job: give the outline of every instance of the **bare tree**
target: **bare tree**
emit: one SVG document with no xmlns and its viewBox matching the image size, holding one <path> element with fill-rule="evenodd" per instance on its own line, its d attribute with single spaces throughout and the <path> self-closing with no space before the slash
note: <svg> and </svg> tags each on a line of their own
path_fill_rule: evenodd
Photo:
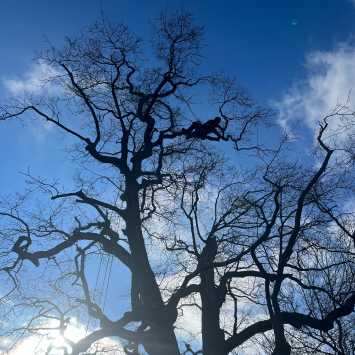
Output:
<svg viewBox="0 0 355 355">
<path fill-rule="evenodd" d="M 35 213 L 32 206 L 26 211 L 27 195 L 21 202 L 2 204 L 2 270 L 12 284 L 4 300 L 11 300 L 15 307 L 5 313 L 10 318 L 22 311 L 26 318 L 17 329 L 10 330 L 15 340 L 33 333 L 46 334 L 58 329 L 71 349 L 62 346 L 63 353 L 79 354 L 104 351 L 92 347 L 104 338 L 119 338 L 125 354 L 199 354 L 212 355 L 233 353 L 254 342 L 266 352 L 269 344 L 273 354 L 291 354 L 291 348 L 335 353 L 340 346 L 345 354 L 344 330 L 354 307 L 354 232 L 351 217 L 333 204 L 353 190 L 351 169 L 338 171 L 331 163 L 335 151 L 324 139 L 330 117 L 323 119 L 317 140 L 321 159 L 317 169 L 281 161 L 279 150 L 273 152 L 262 149 L 255 135 L 255 125 L 269 114 L 254 103 L 227 78 L 201 74 L 199 70 L 201 28 L 194 25 L 189 14 L 176 14 L 172 17 L 162 16 L 156 21 L 152 49 L 148 49 L 124 26 L 99 22 L 78 39 L 68 39 L 62 50 L 51 48 L 39 58 L 54 71 L 45 81 L 55 93 L 16 100 L 1 108 L 1 119 L 6 120 L 24 116 L 44 120 L 78 142 L 75 149 L 80 168 L 76 191 L 64 191 L 58 185 L 30 176 L 33 194 L 41 191 L 50 194 L 55 207 Z M 86 271 L 91 261 L 97 264 L 102 253 L 124 265 L 130 276 L 130 298 L 128 309 L 118 317 L 108 314 L 95 299 L 92 280 Z M 177 321 L 191 306 L 201 313 L 201 341 L 191 342 L 176 334 Z M 84 309 L 97 323 L 80 341 L 72 342 L 65 336 L 70 320 Z M 256 164 L 249 173 L 231 167 L 220 152 L 234 149 L 235 153 L 256 152 Z M 26 295 L 26 271 L 34 266 L 43 271 L 43 284 L 47 289 L 30 296 Z M 150 244 L 159 245 L 158 252 L 169 257 L 169 264 L 161 268 L 153 263 L 149 248 Z M 205 110 L 195 102 L 210 89 L 211 95 L 208 104 L 209 117 L 200 117 Z"/>
</svg>

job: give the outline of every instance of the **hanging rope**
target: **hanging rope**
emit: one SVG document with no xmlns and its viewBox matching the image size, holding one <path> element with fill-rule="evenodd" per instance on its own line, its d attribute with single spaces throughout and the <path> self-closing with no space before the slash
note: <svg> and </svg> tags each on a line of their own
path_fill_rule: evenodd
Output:
<svg viewBox="0 0 355 355">
<path fill-rule="evenodd" d="M 107 277 L 106 284 L 104 292 L 103 299 L 102 309 L 105 310 L 106 303 L 108 295 L 108 291 L 111 278 L 112 269 L 113 261 L 113 257 L 114 256 L 110 255 L 109 256 L 108 264 L 109 264 Z"/>
<path fill-rule="evenodd" d="M 106 305 L 108 296 L 108 292 L 111 278 L 113 261 L 114 259 L 113 255 L 104 253 L 100 253 L 99 261 L 99 265 L 93 290 L 94 300 L 102 309 L 104 312 Z M 90 317 L 88 317 L 88 321 L 86 327 L 86 333 L 88 332 L 90 325 Z M 117 193 L 114 203 L 116 205 L 120 195 L 120 192 Z"/>
<path fill-rule="evenodd" d="M 97 298 L 97 291 L 98 289 L 100 276 L 102 268 L 103 260 L 103 254 L 100 254 L 99 264 L 98 271 L 96 276 L 95 285 L 93 291 L 93 293 L 95 301 L 96 302 L 100 301 Z M 86 323 L 86 328 L 85 332 L 88 333 L 90 325 L 90 318 L 88 315 L 87 325 Z"/>
</svg>

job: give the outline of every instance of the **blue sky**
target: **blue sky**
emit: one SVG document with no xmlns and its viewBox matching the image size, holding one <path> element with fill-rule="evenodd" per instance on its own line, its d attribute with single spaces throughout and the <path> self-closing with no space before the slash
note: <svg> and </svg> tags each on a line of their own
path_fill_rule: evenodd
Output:
<svg viewBox="0 0 355 355">
<path fill-rule="evenodd" d="M 257 0 L 239 1 L 227 0 L 215 2 L 211 0 L 185 1 L 101 0 L 73 1 L 48 1 L 2 0 L 0 7 L 0 21 L 1 25 L 0 40 L 2 47 L 0 58 L 0 75 L 20 73 L 27 67 L 35 51 L 43 48 L 45 36 L 53 43 L 60 43 L 64 36 L 76 34 L 83 26 L 91 23 L 100 16 L 101 8 L 111 20 L 128 23 L 140 36 L 146 28 L 148 20 L 156 15 L 163 9 L 182 7 L 192 11 L 199 22 L 206 27 L 206 59 L 210 67 L 237 75 L 256 97 L 262 97 L 279 94 L 294 78 L 302 74 L 302 66 L 305 54 L 311 51 L 332 49 L 337 43 L 349 40 L 355 29 L 355 9 L 350 0 L 277 0 L 265 1 Z"/>
<path fill-rule="evenodd" d="M 355 5 L 349 0 L 321 0 L 219 1 L 206 0 L 186 1 L 89 0 L 85 1 L 3 0 L 0 6 L 0 100 L 7 92 L 3 84 L 4 80 L 20 78 L 31 70 L 31 62 L 36 53 L 45 47 L 46 37 L 54 44 L 60 45 L 65 35 L 75 35 L 85 26 L 96 20 L 102 11 L 112 20 L 127 23 L 135 32 L 141 36 L 148 32 L 148 22 L 162 10 L 183 7 L 193 12 L 198 22 L 205 26 L 205 69 L 212 71 L 223 71 L 238 78 L 241 85 L 246 88 L 257 101 L 267 103 L 273 100 L 280 100 L 293 83 L 306 75 L 305 58 L 311 53 L 317 51 L 326 52 L 333 51 L 341 43 L 351 42 L 355 31 Z M 0 178 L 0 190 L 7 193 L 21 187 L 23 179 L 18 173 L 30 167 L 34 174 L 40 174 L 49 168 L 53 175 L 64 175 L 71 169 L 66 170 L 66 160 L 58 147 L 48 147 L 45 137 L 34 139 L 28 132 L 19 129 L 15 123 L 0 128 L 0 149 L 3 169 Z M 62 159 L 62 164 L 57 165 L 57 159 Z"/>
<path fill-rule="evenodd" d="M 263 104 L 271 104 L 280 110 L 281 127 L 286 128 L 299 121 L 312 132 L 319 113 L 324 113 L 339 101 L 345 100 L 355 82 L 355 2 L 348 0 L 228 0 L 153 1 L 121 0 L 52 1 L 44 0 L 2 0 L 0 4 L 0 103 L 13 93 L 9 88 L 8 81 L 27 82 L 36 72 L 31 62 L 36 53 L 45 47 L 46 37 L 55 45 L 60 45 L 64 37 L 74 35 L 100 17 L 101 11 L 113 21 L 126 23 L 134 32 L 143 37 L 148 33 L 149 20 L 158 15 L 160 11 L 182 7 L 193 12 L 198 23 L 205 27 L 204 68 L 208 71 L 217 72 L 221 71 L 236 77 L 240 85 L 246 88 L 254 99 Z M 12 194 L 23 189 L 25 179 L 20 173 L 30 168 L 33 174 L 51 178 L 60 178 L 65 183 L 71 184 L 72 164 L 63 152 L 63 141 L 51 131 L 41 128 L 28 126 L 25 130 L 18 121 L 0 125 L 0 157 L 1 161 L 0 184 L 0 195 Z"/>
</svg>

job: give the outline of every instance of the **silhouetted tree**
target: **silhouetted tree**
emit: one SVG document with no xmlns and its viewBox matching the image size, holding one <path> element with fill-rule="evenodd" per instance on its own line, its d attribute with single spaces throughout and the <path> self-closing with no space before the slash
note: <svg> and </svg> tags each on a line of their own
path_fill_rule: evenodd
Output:
<svg viewBox="0 0 355 355">
<path fill-rule="evenodd" d="M 2 107 L 1 118 L 7 120 L 28 115 L 30 119 L 43 119 L 80 143 L 74 150 L 80 166 L 77 190 L 73 192 L 64 191 L 56 184 L 29 176 L 34 191 L 50 193 L 55 207 L 49 211 L 25 212 L 24 201 L 2 205 L 2 271 L 13 283 L 13 287 L 3 299 L 16 305 L 6 316 L 16 314 L 15 308 L 23 310 L 23 324 L 11 331 L 16 340 L 30 334 L 58 329 L 65 338 L 70 321 L 86 308 L 88 317 L 98 320 L 97 327 L 88 328 L 88 335 L 75 343 L 66 340 L 72 354 L 84 354 L 103 338 L 119 338 L 125 354 L 147 353 L 154 355 L 193 354 L 220 355 L 234 353 L 252 344 L 254 352 L 290 355 L 292 346 L 296 353 L 333 353 L 350 354 L 351 344 L 349 324 L 355 301 L 354 284 L 354 229 L 352 217 L 338 205 L 354 188 L 350 160 L 340 168 L 331 163 L 336 150 L 325 139 L 329 121 L 339 118 L 339 112 L 322 120 L 317 140 L 319 161 L 316 169 L 281 158 L 283 149 L 274 151 L 263 149 L 255 135 L 257 123 L 269 113 L 257 106 L 227 78 L 199 74 L 201 28 L 194 25 L 189 14 L 176 14 L 171 17 L 161 16 L 156 22 L 151 51 L 124 26 L 98 23 L 77 39 L 68 39 L 62 50 L 51 48 L 39 58 L 53 69 L 45 84 L 51 83 L 51 92 L 14 101 Z M 114 318 L 95 300 L 93 279 L 86 276 L 89 263 L 98 263 L 103 254 L 124 265 L 130 274 L 130 307 L 118 318 Z M 201 314 L 201 341 L 192 342 L 183 335 L 177 337 L 175 327 L 182 314 L 193 307 Z M 44 271 L 42 281 L 49 288 L 36 295 L 26 296 L 26 276 L 20 275 L 35 267 Z M 245 170 L 233 166 L 243 151 L 254 152 L 255 164 Z M 155 245 L 155 255 L 168 256 L 168 264 L 153 263 L 150 245 Z M 194 101 L 206 96 L 207 89 L 211 89 L 210 101 L 204 99 L 202 108 Z M 222 155 L 223 150 L 234 157 L 228 161 Z M 55 320 L 57 325 L 48 327 L 49 320 Z M 59 349 L 52 345 L 47 354 Z M 117 309 L 119 300 L 109 307 Z M 61 345 L 63 353 L 69 352 Z"/>
</svg>

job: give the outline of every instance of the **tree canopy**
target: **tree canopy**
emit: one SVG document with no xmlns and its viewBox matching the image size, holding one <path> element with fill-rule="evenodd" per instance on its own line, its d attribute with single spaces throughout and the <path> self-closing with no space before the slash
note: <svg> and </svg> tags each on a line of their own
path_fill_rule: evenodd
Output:
<svg viewBox="0 0 355 355">
<path fill-rule="evenodd" d="M 77 177 L 70 187 L 28 174 L 29 189 L 15 200 L 4 199 L 0 206 L 1 261 L 3 325 L 1 331 L 11 349 L 28 336 L 50 337 L 53 332 L 59 332 L 63 342 L 49 342 L 45 354 L 144 354 L 159 355 L 196 354 L 213 355 L 236 354 L 351 354 L 354 348 L 353 313 L 355 301 L 354 278 L 354 212 L 345 204 L 354 193 L 354 138 L 345 131 L 354 125 L 355 115 L 346 105 L 337 107 L 328 115 L 319 112 L 319 125 L 310 156 L 294 149 L 293 143 L 274 126 L 273 112 L 256 103 L 228 76 L 202 73 L 201 38 L 203 31 L 188 13 L 162 15 L 153 23 L 152 42 L 143 42 L 125 26 L 102 21 L 85 30 L 78 38 L 68 38 L 61 50 L 50 46 L 37 60 L 51 68 L 40 92 L 13 98 L 1 106 L 0 117 L 2 126 L 15 119 L 24 119 L 28 124 L 41 119 L 69 139 L 72 148 L 68 154 L 77 164 Z M 119 284 L 128 278 L 125 303 L 118 298 L 105 307 L 101 296 L 108 290 L 98 287 L 92 271 L 105 262 L 110 282 Z M 74 340 L 70 326 L 75 321 L 87 325 L 84 335 Z M 192 314 L 198 319 L 198 328 L 194 334 L 189 331 Z"/>
</svg>

